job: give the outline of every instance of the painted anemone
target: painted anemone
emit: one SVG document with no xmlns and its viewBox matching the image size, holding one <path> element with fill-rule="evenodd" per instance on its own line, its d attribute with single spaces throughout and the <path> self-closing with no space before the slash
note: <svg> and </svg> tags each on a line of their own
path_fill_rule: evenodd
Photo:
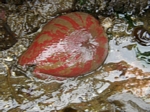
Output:
<svg viewBox="0 0 150 112">
<path fill-rule="evenodd" d="M 108 50 L 108 40 L 104 31 L 102 27 L 99 23 L 99 21 L 92 16 L 86 13 L 80 12 L 74 12 L 64 15 L 60 16 L 52 20 L 44 26 L 42 30 L 37 36 L 33 42 L 29 47 L 21 56 L 19 59 L 19 64 L 23 66 L 35 65 L 35 68 L 33 72 L 34 75 L 41 78 L 45 77 L 46 75 L 50 75 L 62 77 L 72 77 L 82 75 L 90 72 L 96 69 L 101 66 L 107 56 Z"/>
</svg>

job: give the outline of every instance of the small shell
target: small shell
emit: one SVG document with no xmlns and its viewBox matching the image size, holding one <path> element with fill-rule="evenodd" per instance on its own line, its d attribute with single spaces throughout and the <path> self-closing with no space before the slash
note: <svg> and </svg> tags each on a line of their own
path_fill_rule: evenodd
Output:
<svg viewBox="0 0 150 112">
<path fill-rule="evenodd" d="M 150 44 L 150 34 L 147 30 L 142 27 L 138 27 L 134 29 L 134 33 L 133 33 L 135 38 L 139 44 L 143 45 L 144 46 L 149 46 Z"/>
</svg>

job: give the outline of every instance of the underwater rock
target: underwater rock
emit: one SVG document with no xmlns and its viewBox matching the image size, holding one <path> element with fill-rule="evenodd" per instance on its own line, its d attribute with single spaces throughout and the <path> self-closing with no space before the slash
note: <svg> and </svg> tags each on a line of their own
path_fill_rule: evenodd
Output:
<svg viewBox="0 0 150 112">
<path fill-rule="evenodd" d="M 96 15 L 110 16 L 115 15 L 117 13 L 124 13 L 122 14 L 128 13 L 129 15 L 133 15 L 133 14 L 137 15 L 141 15 L 144 11 L 145 10 L 147 10 L 149 5 L 149 0 L 129 0 L 131 1 L 127 0 L 78 0 L 75 5 L 76 6 L 75 9 L 76 11 L 80 11 L 89 12 L 92 14 L 98 16 Z"/>
</svg>

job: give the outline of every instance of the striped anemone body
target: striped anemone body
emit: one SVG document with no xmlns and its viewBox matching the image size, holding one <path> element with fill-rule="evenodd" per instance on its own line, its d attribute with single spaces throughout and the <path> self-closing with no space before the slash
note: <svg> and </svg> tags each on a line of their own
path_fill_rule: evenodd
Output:
<svg viewBox="0 0 150 112">
<path fill-rule="evenodd" d="M 65 77 L 69 77 L 76 76 L 88 73 L 98 68 L 104 61 L 107 55 L 108 51 L 108 41 L 106 35 L 103 30 L 102 25 L 101 27 L 98 20 L 97 20 L 92 16 L 86 13 L 78 12 L 74 12 L 61 16 L 60 16 L 52 20 L 44 26 L 41 32 L 37 36 L 33 42 L 28 49 L 28 50 L 23 53 L 19 60 L 19 64 L 23 66 L 30 65 L 36 65 L 34 72 L 35 76 L 39 76 L 39 73 L 42 73 L 57 76 Z"/>
</svg>

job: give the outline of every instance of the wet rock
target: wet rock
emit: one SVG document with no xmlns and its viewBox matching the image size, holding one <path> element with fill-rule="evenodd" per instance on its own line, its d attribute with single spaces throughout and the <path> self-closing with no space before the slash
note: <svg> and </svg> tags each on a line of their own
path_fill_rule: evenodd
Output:
<svg viewBox="0 0 150 112">
<path fill-rule="evenodd" d="M 72 108 L 68 107 L 69 108 L 66 108 L 62 111 L 65 112 L 76 112 L 78 111 Z"/>
<path fill-rule="evenodd" d="M 149 6 L 149 10 L 147 10 L 140 18 L 142 22 L 143 20 L 143 26 L 148 32 L 149 34 L 150 32 L 150 8 Z"/>
<path fill-rule="evenodd" d="M 56 0 L 58 1 L 52 0 L 35 0 L 30 2 L 31 1 L 26 2 L 18 7 L 12 4 L 8 4 L 6 5 L 9 10 L 9 14 L 7 20 L 8 25 L 10 25 L 10 28 L 20 37 L 27 35 L 32 34 L 38 31 L 40 28 L 41 27 L 49 21 L 56 16 L 57 16 L 63 12 L 67 11 L 71 9 L 73 5 L 73 1 L 75 0 Z"/>
<path fill-rule="evenodd" d="M 10 28 L 6 22 L 2 20 L 0 20 L 0 51 L 8 49 L 14 45 L 17 41 L 17 39 L 14 33 L 15 32 L 12 32 Z"/>
<path fill-rule="evenodd" d="M 24 0 L 2 0 L 1 2 L 5 4 L 11 4 L 20 5 L 24 5 L 22 4 L 26 1 Z M 29 1 L 33 1 L 31 0 L 26 0 Z"/>
<path fill-rule="evenodd" d="M 131 1 L 127 0 L 97 0 L 93 1 L 89 0 L 78 0 L 78 2 L 76 4 L 76 10 L 81 10 L 83 11 L 95 13 L 96 14 L 94 15 L 99 14 L 106 16 L 110 16 L 115 14 L 116 12 L 121 13 L 138 14 L 144 13 L 143 12 L 143 10 L 147 9 L 150 4 L 148 0 L 129 0 Z M 81 2 L 82 1 L 84 2 Z"/>
<path fill-rule="evenodd" d="M 148 0 L 135 0 L 137 1 L 133 0 L 128 1 L 130 0 L 122 0 L 124 1 L 120 0 L 110 0 L 112 1 L 108 2 L 108 6 L 106 8 L 107 11 L 111 13 L 109 14 L 113 14 L 114 12 L 123 13 L 125 13 L 138 14 L 142 13 L 143 10 L 149 5 Z"/>
<path fill-rule="evenodd" d="M 128 112 L 149 112 L 150 110 L 150 104 L 148 104 L 141 99 L 137 97 L 136 97 L 133 95 L 129 93 L 118 93 L 114 95 L 113 95 L 108 98 L 108 101 L 114 104 L 115 104 L 116 108 L 116 110 Z"/>
</svg>

